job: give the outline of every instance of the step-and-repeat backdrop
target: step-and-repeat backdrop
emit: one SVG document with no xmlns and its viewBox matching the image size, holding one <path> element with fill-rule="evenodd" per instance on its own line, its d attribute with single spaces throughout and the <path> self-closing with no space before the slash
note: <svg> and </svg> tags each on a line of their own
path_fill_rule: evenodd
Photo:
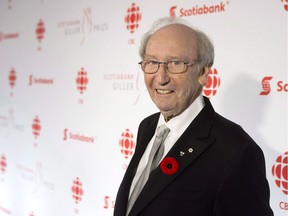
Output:
<svg viewBox="0 0 288 216">
<path fill-rule="evenodd" d="M 224 116 L 242 125 L 261 147 L 266 157 L 267 175 L 271 191 L 271 204 L 276 216 L 286 216 L 288 211 L 288 185 L 287 96 L 288 92 L 287 65 L 287 24 L 288 0 L 271 0 L 261 1 L 239 0 L 175 0 L 171 1 L 149 0 L 134 1 L 126 0 L 119 1 L 107 0 L 32 0 L 28 1 L 14 0 L 0 0 L 0 215 L 25 216 L 77 215 L 90 216 L 112 216 L 117 190 L 134 151 L 138 125 L 143 118 L 157 111 L 146 90 L 143 80 L 143 74 L 137 63 L 140 59 L 138 49 L 142 36 L 156 19 L 165 16 L 182 17 L 208 34 L 215 44 L 216 58 L 203 94 L 210 98 L 215 109 Z"/>
</svg>

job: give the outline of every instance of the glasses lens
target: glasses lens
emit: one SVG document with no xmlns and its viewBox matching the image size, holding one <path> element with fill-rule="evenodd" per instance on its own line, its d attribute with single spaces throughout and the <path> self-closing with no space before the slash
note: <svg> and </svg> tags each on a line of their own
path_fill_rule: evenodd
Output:
<svg viewBox="0 0 288 216">
<path fill-rule="evenodd" d="M 171 61 L 167 62 L 167 65 L 169 72 L 174 73 L 183 73 L 181 72 L 185 71 L 185 63 L 183 61 L 179 61 L 175 60 L 177 61 Z"/>
<path fill-rule="evenodd" d="M 148 61 L 142 61 L 141 66 L 142 66 L 142 70 L 146 73 L 153 73 L 157 72 L 158 68 L 158 64 L 160 64 L 156 61 L 152 61 L 150 60 Z"/>
</svg>

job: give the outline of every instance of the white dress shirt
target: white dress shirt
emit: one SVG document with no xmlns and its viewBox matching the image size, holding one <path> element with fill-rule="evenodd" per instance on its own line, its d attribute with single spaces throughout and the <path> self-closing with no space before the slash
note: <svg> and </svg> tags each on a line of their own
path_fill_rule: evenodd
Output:
<svg viewBox="0 0 288 216">
<path fill-rule="evenodd" d="M 205 103 L 202 95 L 199 95 L 191 105 L 179 115 L 174 117 L 170 120 L 167 122 L 165 122 L 164 118 L 165 117 L 161 114 L 158 121 L 157 128 L 161 125 L 166 124 L 166 125 L 170 130 L 170 131 L 167 137 L 164 142 L 165 147 L 164 152 L 162 159 L 163 159 L 179 138 L 202 109 L 205 105 Z M 139 163 L 136 174 L 135 175 L 131 185 L 129 198 L 131 194 L 135 185 L 144 169 L 148 162 L 149 155 L 155 138 L 155 134 L 154 134 L 147 147 Z"/>
</svg>

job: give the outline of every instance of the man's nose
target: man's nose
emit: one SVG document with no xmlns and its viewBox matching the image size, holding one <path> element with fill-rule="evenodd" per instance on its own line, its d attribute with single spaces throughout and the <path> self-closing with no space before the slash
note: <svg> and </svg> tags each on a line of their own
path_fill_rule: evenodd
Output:
<svg viewBox="0 0 288 216">
<path fill-rule="evenodd" d="M 159 63 L 159 68 L 156 74 L 156 79 L 161 85 L 165 85 L 166 84 L 170 81 L 169 74 L 168 70 L 167 69 L 165 64 L 161 63 L 160 65 Z"/>
</svg>

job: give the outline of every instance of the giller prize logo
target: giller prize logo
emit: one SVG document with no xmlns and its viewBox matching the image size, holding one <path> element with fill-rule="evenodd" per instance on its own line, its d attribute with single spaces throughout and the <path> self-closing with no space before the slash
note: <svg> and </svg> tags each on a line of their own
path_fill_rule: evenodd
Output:
<svg viewBox="0 0 288 216">
<path fill-rule="evenodd" d="M 79 91 L 80 95 L 83 95 L 84 93 L 87 89 L 87 88 L 89 81 L 88 74 L 86 70 L 82 67 L 77 73 L 77 76 L 75 81 L 77 86 L 77 90 Z M 80 98 L 79 101 L 80 104 L 83 104 L 84 103 L 84 99 L 82 98 Z"/>
<path fill-rule="evenodd" d="M 272 167 L 272 174 L 275 180 L 275 183 L 279 189 L 283 192 L 284 195 L 288 196 L 288 151 L 282 155 L 278 156 L 275 163 Z M 288 209 L 288 204 L 287 200 L 279 203 L 279 207 L 282 209 L 287 211 Z"/>
<path fill-rule="evenodd" d="M 72 196 L 73 199 L 76 205 L 78 205 L 82 200 L 82 198 L 84 194 L 83 185 L 79 178 L 80 177 L 76 177 L 73 181 L 71 188 Z M 79 210 L 78 208 L 74 208 L 74 213 L 79 214 Z"/>
<path fill-rule="evenodd" d="M 226 9 L 229 4 L 229 1 L 225 2 L 221 2 L 223 1 L 220 2 L 215 4 L 210 4 L 194 5 L 190 7 L 186 8 L 178 8 L 178 6 L 176 5 L 171 6 L 169 12 L 170 16 L 173 17 L 186 17 L 193 16 L 204 15 L 220 13 L 226 12 Z"/>
<path fill-rule="evenodd" d="M 5 133 L 6 136 L 6 137 L 10 137 L 10 133 L 11 135 L 13 131 L 16 132 L 14 131 L 20 132 L 24 132 L 24 125 L 20 123 L 19 125 L 19 123 L 15 117 L 15 113 L 14 109 L 10 108 L 8 111 L 8 114 L 0 114 L 0 133 Z M 7 129 L 6 132 L 4 132 L 5 127 Z"/>
<path fill-rule="evenodd" d="M 35 168 L 33 167 L 27 166 L 23 164 L 16 164 L 16 170 L 17 170 L 20 177 L 24 180 L 31 183 L 31 192 L 35 193 L 39 191 L 38 190 L 43 188 L 47 190 L 54 191 L 55 189 L 55 183 L 51 181 L 47 178 L 45 174 L 45 170 L 43 166 L 42 162 L 36 162 L 35 164 Z"/>
<path fill-rule="evenodd" d="M 219 77 L 217 69 L 213 68 L 215 69 L 210 69 L 208 77 L 207 82 L 203 89 L 203 93 L 206 97 L 211 98 L 216 94 L 220 86 L 220 77 Z"/>
<path fill-rule="evenodd" d="M 142 14 L 141 14 L 139 6 L 138 6 L 134 3 L 132 3 L 130 7 L 127 10 L 126 15 L 124 20 L 126 25 L 126 29 L 132 34 L 139 28 L 139 24 L 142 18 Z M 128 44 L 131 45 L 135 45 L 135 38 L 132 38 L 128 40 Z"/>
<path fill-rule="evenodd" d="M 40 51 L 42 50 L 42 46 L 41 48 L 40 44 L 44 38 L 44 35 L 46 31 L 44 21 L 43 23 L 42 19 L 39 19 L 39 20 L 36 25 L 35 33 L 36 35 L 36 39 L 37 39 L 39 43 L 38 50 Z"/>
<path fill-rule="evenodd" d="M 277 83 L 277 87 L 274 87 L 275 83 L 274 82 L 273 83 L 274 79 L 272 81 L 273 76 L 265 76 L 262 80 L 262 92 L 261 90 L 260 95 L 265 96 L 269 95 L 273 89 L 277 89 L 275 90 L 279 93 L 287 93 L 288 91 L 288 83 L 281 80 L 276 81 Z"/>
<path fill-rule="evenodd" d="M 127 129 L 123 132 L 122 133 L 119 141 L 119 145 L 121 153 L 124 157 L 126 159 L 130 159 L 134 152 L 135 148 L 135 143 L 133 133 L 131 133 L 129 129 Z M 123 164 L 123 169 L 125 169 L 127 168 L 127 164 Z"/>
<path fill-rule="evenodd" d="M 68 20 L 60 21 L 58 23 L 58 28 L 63 29 L 65 37 L 66 36 L 80 36 L 80 47 L 84 44 L 87 39 L 88 35 L 94 32 L 104 32 L 108 31 L 108 23 L 95 23 L 93 20 L 92 11 L 93 10 L 89 7 L 82 9 L 82 17 L 81 15 L 77 18 L 73 18 Z"/>
<path fill-rule="evenodd" d="M 103 79 L 108 82 L 111 82 L 111 86 L 114 91 L 121 91 L 125 92 L 129 91 L 133 91 L 136 89 L 136 85 L 135 81 L 136 79 L 134 74 L 132 73 L 106 73 L 105 75 L 104 73 Z"/>
<path fill-rule="evenodd" d="M 16 82 L 17 78 L 15 69 L 12 67 L 9 73 L 8 79 L 9 81 L 10 88 L 11 90 L 10 95 L 13 96 L 13 91 L 14 87 L 16 84 Z"/>
</svg>

